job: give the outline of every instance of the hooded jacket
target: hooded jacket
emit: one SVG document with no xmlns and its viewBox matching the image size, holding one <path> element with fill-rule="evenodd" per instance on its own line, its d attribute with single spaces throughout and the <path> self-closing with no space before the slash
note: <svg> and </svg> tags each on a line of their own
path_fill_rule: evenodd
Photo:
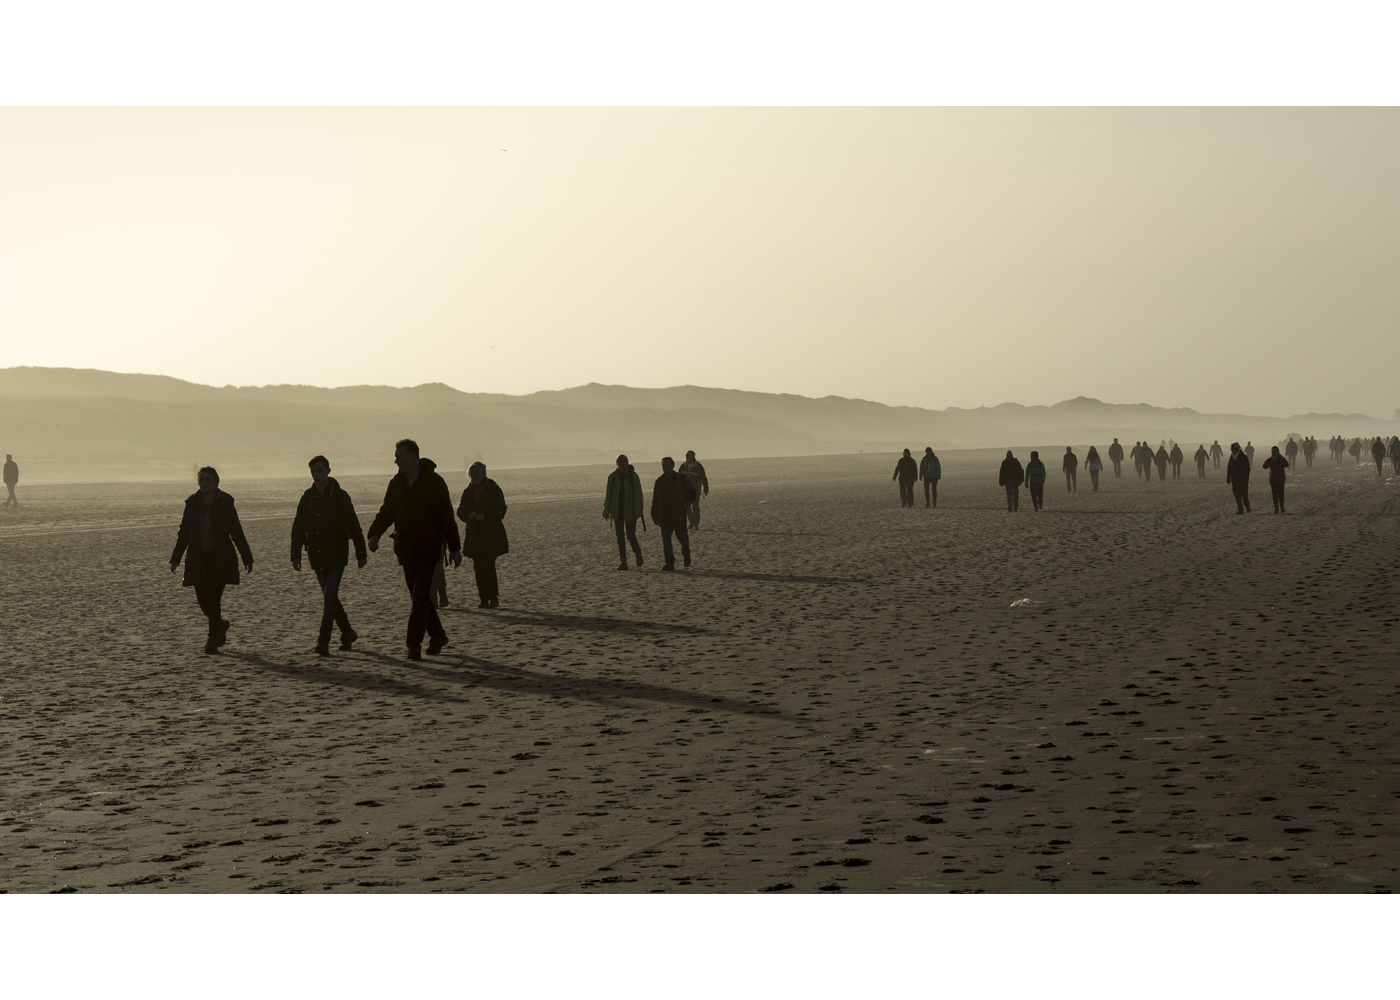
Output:
<svg viewBox="0 0 1400 1000">
<path fill-rule="evenodd" d="M 1019 486 L 1024 482 L 1025 478 L 1021 464 L 1017 459 L 1011 457 L 1003 460 L 999 472 L 999 486 Z"/>
<path fill-rule="evenodd" d="M 1269 483 L 1274 484 L 1281 484 L 1286 482 L 1286 469 L 1290 464 L 1287 458 L 1275 450 L 1272 454 L 1261 463 L 1261 467 L 1269 469 Z"/>
<path fill-rule="evenodd" d="M 1025 468 L 1024 479 L 1026 486 L 1044 484 L 1047 478 L 1047 471 L 1043 461 L 1037 458 L 1029 460 Z"/>
<path fill-rule="evenodd" d="M 1226 482 L 1233 485 L 1235 494 L 1243 493 L 1247 489 L 1250 472 L 1250 467 L 1247 455 L 1241 450 L 1232 453 L 1227 463 L 1226 469 L 1227 473 Z"/>
<path fill-rule="evenodd" d="M 198 491 L 187 498 L 175 546 L 169 561 L 174 566 L 185 556 L 182 586 L 194 586 L 203 575 L 206 560 L 211 560 L 218 579 L 226 585 L 238 585 L 240 581 L 239 562 L 240 554 L 244 566 L 251 568 L 254 561 L 231 496 L 219 490 L 209 508 L 210 525 L 213 536 L 213 549 L 207 553 L 202 551 L 199 544 L 202 499 Z"/>
<path fill-rule="evenodd" d="M 460 551 L 461 543 L 446 483 L 435 471 L 435 463 L 428 459 L 421 459 L 419 475 L 411 487 L 402 471 L 392 478 L 388 486 L 383 503 L 366 534 L 371 537 L 380 537 L 391 525 L 395 528 L 394 551 L 403 564 L 441 560 L 441 546 L 445 540 L 450 552 Z"/>
<path fill-rule="evenodd" d="M 634 520 L 640 518 L 643 512 L 643 496 L 639 477 L 629 464 L 624 484 L 620 470 L 614 469 L 608 478 L 603 513 L 606 518 L 613 519 Z"/>
<path fill-rule="evenodd" d="M 319 492 L 314 484 L 306 490 L 299 502 L 291 534 L 291 560 L 298 561 L 304 546 L 313 569 L 345 567 L 348 563 L 348 546 L 353 539 L 357 561 L 367 560 L 367 552 L 363 533 L 350 497 L 340 486 L 336 478 L 329 478 L 324 493 Z"/>
<path fill-rule="evenodd" d="M 911 456 L 903 456 L 898 460 L 895 472 L 891 479 L 897 478 L 903 482 L 910 483 L 917 481 L 919 473 L 918 463 Z"/>
<path fill-rule="evenodd" d="M 465 524 L 462 548 L 463 554 L 473 559 L 497 557 L 509 553 L 508 540 L 503 522 L 507 509 L 502 490 L 494 480 L 485 478 L 479 486 L 469 485 L 463 492 L 457 515 Z M 484 518 L 480 521 L 469 519 L 469 515 L 479 512 Z"/>
<path fill-rule="evenodd" d="M 937 480 L 941 478 L 941 463 L 937 456 L 932 454 L 927 454 L 920 460 L 920 476 L 925 481 Z"/>
<path fill-rule="evenodd" d="M 1196 453 L 1194 453 L 1194 459 L 1198 465 L 1203 465 L 1209 457 L 1208 453 L 1203 445 L 1199 445 Z"/>
</svg>

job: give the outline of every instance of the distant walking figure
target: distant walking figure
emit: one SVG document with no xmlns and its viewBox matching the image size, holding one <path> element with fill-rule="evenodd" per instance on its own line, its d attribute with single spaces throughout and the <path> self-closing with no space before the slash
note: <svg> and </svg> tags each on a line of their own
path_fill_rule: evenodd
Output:
<svg viewBox="0 0 1400 1000">
<path fill-rule="evenodd" d="M 1352 441 L 1351 445 L 1345 450 L 1354 457 L 1356 465 L 1359 467 L 1361 450 L 1361 439 L 1358 437 Z"/>
<path fill-rule="evenodd" d="M 1090 475 L 1093 491 L 1097 493 L 1099 482 L 1099 474 L 1103 468 L 1103 463 L 1095 447 L 1091 445 L 1086 456 L 1085 463 L 1086 468 Z"/>
<path fill-rule="evenodd" d="M 615 468 L 607 480 L 603 517 L 613 521 L 615 529 L 620 562 L 617 569 L 623 571 L 628 570 L 627 555 L 627 543 L 631 546 L 639 569 L 643 564 L 643 555 L 636 534 L 636 525 L 643 513 L 643 500 L 641 483 L 626 455 L 618 455 Z"/>
<path fill-rule="evenodd" d="M 692 562 L 684 509 L 694 500 L 694 491 L 687 478 L 676 472 L 673 459 L 667 456 L 662 461 L 663 472 L 654 483 L 650 514 L 652 521 L 661 528 L 663 539 L 663 571 L 675 571 L 674 551 L 671 538 L 673 531 L 681 544 L 684 567 L 689 567 Z"/>
<path fill-rule="evenodd" d="M 1274 513 L 1284 513 L 1284 489 L 1286 478 L 1285 470 L 1289 467 L 1290 463 L 1281 453 L 1277 446 L 1273 446 L 1270 457 L 1263 460 L 1262 467 L 1269 470 L 1269 481 L 1272 497 Z"/>
<path fill-rule="evenodd" d="M 1019 510 L 1019 489 L 1025 478 L 1021 464 L 1014 457 L 1012 452 L 1008 450 L 999 470 L 999 484 L 1005 488 L 1006 492 L 1008 513 Z"/>
<path fill-rule="evenodd" d="M 333 623 L 339 627 L 341 635 L 340 650 L 350 650 L 358 635 L 353 629 L 338 594 L 348 563 L 348 547 L 353 540 L 358 568 L 363 568 L 368 560 L 365 541 L 351 498 L 330 475 L 330 467 L 326 457 L 319 455 L 308 462 L 313 482 L 299 501 L 291 533 L 291 565 L 295 571 L 301 572 L 301 552 L 305 548 L 323 595 L 323 608 L 315 652 L 322 656 L 328 655 Z"/>
<path fill-rule="evenodd" d="M 1393 473 L 1400 475 L 1400 434 L 1391 438 L 1389 449 L 1389 453 L 1391 460 Z"/>
<path fill-rule="evenodd" d="M 219 475 L 214 468 L 206 466 L 198 471 L 199 490 L 186 499 L 176 544 L 169 560 L 171 574 L 175 572 L 184 556 L 183 586 L 193 587 L 200 607 L 208 621 L 208 635 L 204 652 L 213 655 L 225 644 L 230 623 L 221 616 L 221 599 L 225 586 L 240 584 L 239 556 L 247 572 L 252 573 L 253 557 L 234 506 L 233 498 L 219 489 Z"/>
<path fill-rule="evenodd" d="M 708 480 L 703 465 L 696 459 L 694 450 L 686 452 L 686 461 L 679 467 L 679 472 L 687 478 L 695 493 L 695 499 L 687 507 L 687 514 L 690 531 L 698 530 L 700 523 L 700 499 L 703 489 L 703 495 L 708 497 L 709 487 Z"/>
<path fill-rule="evenodd" d="M 1306 467 L 1311 467 L 1318 447 L 1315 438 L 1310 435 L 1303 440 L 1302 445 L 1302 452 Z"/>
<path fill-rule="evenodd" d="M 1231 454 L 1226 466 L 1226 483 L 1232 486 L 1233 495 L 1236 500 L 1238 514 L 1243 514 L 1251 510 L 1248 495 L 1250 468 L 1248 456 L 1240 448 L 1239 443 L 1231 443 Z"/>
<path fill-rule="evenodd" d="M 1158 471 L 1158 481 L 1164 481 L 1166 477 L 1166 469 L 1169 459 L 1169 454 L 1164 447 L 1159 446 L 1155 459 Z M 1150 465 L 1147 471 L 1150 478 Z"/>
<path fill-rule="evenodd" d="M 1044 497 L 1044 486 L 1048 475 L 1045 465 L 1039 458 L 1038 451 L 1032 451 L 1028 462 L 1025 468 L 1024 478 L 1030 494 L 1034 510 L 1039 511 L 1043 509 Z"/>
<path fill-rule="evenodd" d="M 1143 469 L 1144 462 L 1142 453 L 1144 447 L 1142 442 L 1136 442 L 1131 452 L 1131 456 L 1135 465 L 1135 471 L 1138 477 L 1141 478 Z"/>
<path fill-rule="evenodd" d="M 926 503 L 926 507 L 937 507 L 937 492 L 938 482 L 941 477 L 941 463 L 931 447 L 926 447 L 926 452 L 920 463 L 920 476 L 923 482 Z"/>
<path fill-rule="evenodd" d="M 1250 461 L 1252 466 L 1253 457 L 1255 453 L 1255 450 L 1251 442 L 1247 442 L 1243 450 Z"/>
<path fill-rule="evenodd" d="M 1184 462 L 1184 455 L 1178 443 L 1173 443 L 1169 456 L 1169 460 L 1173 471 L 1173 479 L 1180 479 L 1181 467 Z"/>
<path fill-rule="evenodd" d="M 421 660 L 424 633 L 430 637 L 428 653 L 435 656 L 449 641 L 433 603 L 433 575 L 445 538 L 454 568 L 460 565 L 462 557 L 460 539 L 445 481 L 421 461 L 417 443 L 409 438 L 396 443 L 394 460 L 399 470 L 387 487 L 383 503 L 367 532 L 368 550 L 377 551 L 381 534 L 390 527 L 394 528 L 394 552 L 403 568 L 412 603 L 406 633 L 408 660 Z"/>
<path fill-rule="evenodd" d="M 1078 457 L 1073 453 L 1072 447 L 1067 446 L 1062 462 L 1062 471 L 1066 478 L 1066 486 L 1067 492 L 1077 492 L 1077 470 L 1079 462 Z"/>
<path fill-rule="evenodd" d="M 3 480 L 7 488 L 8 496 L 4 506 L 18 506 L 15 490 L 19 476 L 18 467 L 11 454 L 7 454 L 3 469 Z"/>
<path fill-rule="evenodd" d="M 1214 469 L 1218 470 L 1221 466 L 1221 461 L 1223 457 L 1223 451 L 1217 439 L 1215 439 L 1209 453 L 1213 463 Z"/>
<path fill-rule="evenodd" d="M 1115 478 L 1121 478 L 1121 465 L 1124 458 L 1124 452 L 1122 447 L 1117 438 L 1115 437 L 1108 450 L 1108 455 L 1113 467 Z"/>
<path fill-rule="evenodd" d="M 1296 464 L 1296 458 L 1300 450 L 1298 442 L 1290 436 L 1287 440 L 1283 450 L 1283 453 L 1290 464 Z"/>
<path fill-rule="evenodd" d="M 470 485 L 463 491 L 457 515 L 465 524 L 462 550 L 473 562 L 480 601 L 479 608 L 494 608 L 499 606 L 499 586 L 495 562 L 497 558 L 510 552 L 503 522 L 507 509 L 502 490 L 496 482 L 487 477 L 485 464 L 476 461 L 469 468 Z"/>
<path fill-rule="evenodd" d="M 905 448 L 901 459 L 897 463 L 896 469 L 892 479 L 898 479 L 901 499 L 901 507 L 913 507 L 913 488 L 919 474 L 918 465 L 911 456 L 910 449 Z"/>
<path fill-rule="evenodd" d="M 1383 461 L 1385 457 L 1386 449 L 1381 439 L 1378 435 L 1371 446 L 1371 450 L 1376 466 L 1377 472 L 1377 476 L 1383 476 L 1382 467 Z"/>
<path fill-rule="evenodd" d="M 1209 455 L 1202 443 L 1193 457 L 1196 463 L 1198 471 L 1198 478 L 1205 479 L 1205 465 Z M 1218 460 L 1215 467 L 1219 467 Z"/>
</svg>

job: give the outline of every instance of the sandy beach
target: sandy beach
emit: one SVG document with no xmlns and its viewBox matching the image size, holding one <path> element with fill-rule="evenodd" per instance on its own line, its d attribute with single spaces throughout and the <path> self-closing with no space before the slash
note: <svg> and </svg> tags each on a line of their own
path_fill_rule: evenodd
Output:
<svg viewBox="0 0 1400 1000">
<path fill-rule="evenodd" d="M 0 510 L 0 888 L 10 892 L 1371 892 L 1400 886 L 1397 840 L 1400 482 L 1368 465 L 1318 463 L 1290 477 L 1287 515 L 1270 514 L 1266 476 L 1255 467 L 1252 516 L 1237 516 L 1221 469 L 1145 484 L 1131 470 L 1068 494 L 1053 462 L 1044 511 L 1008 514 L 995 477 L 1001 451 L 946 452 L 938 509 L 900 509 L 892 454 L 706 462 L 711 482 L 690 570 L 662 574 L 659 529 L 642 534 L 646 567 L 619 574 L 611 524 L 600 517 L 606 467 L 492 471 L 510 506 L 499 610 L 478 611 L 469 564 L 448 574 L 447 649 L 418 663 L 403 659 L 408 600 L 400 570 L 384 548 L 340 593 L 361 637 L 354 652 L 313 656 L 320 604 L 314 576 L 288 565 L 290 521 L 306 480 L 225 480 L 258 562 L 223 602 L 233 626 L 223 655 L 202 655 L 204 627 L 193 596 L 166 567 L 188 484 L 20 486 L 21 508 Z M 367 526 L 394 469 L 342 480 Z M 646 484 L 660 471 L 650 458 L 637 466 Z M 455 500 L 467 476 L 445 472 Z"/>
</svg>

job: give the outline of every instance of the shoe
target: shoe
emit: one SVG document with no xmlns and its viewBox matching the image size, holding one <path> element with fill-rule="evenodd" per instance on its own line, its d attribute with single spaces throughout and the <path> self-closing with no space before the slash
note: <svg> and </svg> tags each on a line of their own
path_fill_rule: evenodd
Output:
<svg viewBox="0 0 1400 1000">
<path fill-rule="evenodd" d="M 322 656 L 328 656 L 330 651 L 329 648 L 330 641 L 329 637 L 320 637 L 317 642 L 314 650 L 317 655 Z"/>
<path fill-rule="evenodd" d="M 438 655 L 444 647 L 449 644 L 450 640 L 446 635 L 438 637 L 432 637 L 429 642 L 427 652 L 430 655 Z"/>
<path fill-rule="evenodd" d="M 350 651 L 354 642 L 358 639 L 358 635 L 352 628 L 350 631 L 342 633 L 339 649 L 345 651 Z"/>
<path fill-rule="evenodd" d="M 675 567 L 674 563 L 665 563 L 662 568 L 663 571 L 674 571 Z"/>
<path fill-rule="evenodd" d="M 635 558 L 636 564 L 638 568 L 642 567 L 644 562 L 642 554 L 639 552 L 635 553 Z"/>
<path fill-rule="evenodd" d="M 490 604 L 489 600 L 484 598 L 479 601 L 478 607 L 480 609 L 485 609 L 489 608 Z"/>
<path fill-rule="evenodd" d="M 683 553 L 683 565 L 687 568 L 691 566 L 691 557 L 689 553 Z"/>
<path fill-rule="evenodd" d="M 212 654 L 216 655 L 219 653 L 218 644 L 215 639 L 211 637 L 206 643 L 204 650 L 204 654 Z"/>
<path fill-rule="evenodd" d="M 221 620 L 221 627 L 217 639 L 217 645 L 221 647 L 226 644 L 228 631 L 232 623 L 228 620 Z"/>
<path fill-rule="evenodd" d="M 418 661 L 422 659 L 421 650 L 421 645 L 413 645 L 411 643 L 408 647 L 407 659 L 411 661 Z"/>
<path fill-rule="evenodd" d="M 628 564 L 624 562 L 617 566 L 616 569 L 618 571 L 626 571 L 629 569 Z"/>
<path fill-rule="evenodd" d="M 499 607 L 499 597 L 491 597 L 489 604 L 490 608 L 494 609 Z"/>
</svg>

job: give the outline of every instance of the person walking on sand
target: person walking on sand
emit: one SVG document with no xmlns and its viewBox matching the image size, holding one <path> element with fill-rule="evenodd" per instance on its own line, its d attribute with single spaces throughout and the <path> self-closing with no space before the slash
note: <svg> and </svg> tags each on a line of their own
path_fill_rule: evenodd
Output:
<svg viewBox="0 0 1400 1000">
<path fill-rule="evenodd" d="M 404 571 L 405 581 L 411 596 L 411 609 L 406 629 L 407 655 L 408 660 L 421 660 L 424 633 L 430 637 L 427 653 L 436 655 L 450 642 L 433 603 L 432 593 L 434 569 L 440 557 L 442 543 L 445 537 L 453 567 L 460 566 L 462 557 L 460 540 L 447 485 L 440 475 L 426 467 L 415 441 L 405 438 L 396 443 L 394 460 L 399 469 L 388 485 L 382 505 L 367 532 L 368 550 L 375 553 L 384 531 L 393 526 L 394 551 Z"/>
<path fill-rule="evenodd" d="M 607 481 L 603 517 L 613 521 L 615 529 L 620 561 L 617 570 L 624 571 L 628 570 L 627 553 L 627 543 L 631 546 L 639 569 L 643 564 L 643 555 L 636 534 L 636 525 L 643 512 L 642 486 L 626 454 L 617 456 L 616 468 L 609 476 Z"/>
<path fill-rule="evenodd" d="M 1214 469 L 1219 470 L 1221 466 L 1221 462 L 1223 457 L 1223 450 L 1217 440 L 1214 440 L 1209 453 L 1212 460 Z"/>
<path fill-rule="evenodd" d="M 1024 479 L 1033 504 L 1033 510 L 1038 511 L 1043 510 L 1044 494 L 1044 486 L 1048 475 L 1045 465 L 1039 458 L 1038 451 L 1032 451 L 1028 462 L 1025 468 Z"/>
<path fill-rule="evenodd" d="M 1283 449 L 1283 453 L 1290 465 L 1296 464 L 1296 459 L 1300 450 L 1298 442 L 1291 436 L 1287 438 Z"/>
<path fill-rule="evenodd" d="M 1386 452 L 1385 446 L 1378 435 L 1371 446 L 1371 452 L 1376 465 L 1377 473 L 1378 477 L 1383 475 L 1382 467 Z"/>
<path fill-rule="evenodd" d="M 14 461 L 12 455 L 7 454 L 3 469 L 3 480 L 8 492 L 7 498 L 4 506 L 18 506 L 15 490 L 19 476 L 18 466 Z"/>
<path fill-rule="evenodd" d="M 911 455 L 910 449 L 905 448 L 901 459 L 897 463 L 896 469 L 892 479 L 898 479 L 901 501 L 901 507 L 913 508 L 913 488 L 919 473 L 917 464 Z"/>
<path fill-rule="evenodd" d="M 1197 466 L 1199 479 L 1205 479 L 1205 467 L 1209 454 L 1202 443 L 1193 457 Z"/>
<path fill-rule="evenodd" d="M 1247 442 L 1243 450 L 1246 455 L 1252 464 L 1253 459 L 1255 452 L 1252 442 Z"/>
<path fill-rule="evenodd" d="M 463 492 L 457 515 L 465 524 L 462 552 L 472 559 L 480 599 L 479 608 L 495 608 L 499 606 L 499 585 L 495 563 L 497 558 L 509 552 L 508 538 L 503 524 L 507 509 L 502 490 L 496 482 L 488 478 L 484 464 L 478 461 L 473 463 L 468 470 L 470 483 Z"/>
<path fill-rule="evenodd" d="M 1166 469 L 1169 459 L 1169 455 L 1164 446 L 1159 446 L 1155 459 L 1158 471 L 1158 482 L 1165 481 L 1166 475 Z M 1150 466 L 1147 473 L 1150 477 Z"/>
<path fill-rule="evenodd" d="M 1085 466 L 1090 475 L 1093 492 L 1097 492 L 1099 483 L 1099 475 L 1103 468 L 1103 463 L 1095 446 L 1090 446 L 1085 461 Z"/>
<path fill-rule="evenodd" d="M 1184 454 L 1178 443 L 1173 442 L 1171 450 L 1169 454 L 1169 459 L 1173 472 L 1173 479 L 1180 479 L 1181 467 L 1184 462 Z"/>
<path fill-rule="evenodd" d="M 675 571 L 674 551 L 671 537 L 673 531 L 681 544 L 684 567 L 689 567 L 692 562 L 684 509 L 693 501 L 694 491 L 687 478 L 675 471 L 673 458 L 667 457 L 662 459 L 662 475 L 658 477 L 654 484 L 650 515 L 652 520 L 662 530 L 663 544 L 663 571 Z"/>
<path fill-rule="evenodd" d="M 1392 464 L 1392 472 L 1397 475 L 1400 475 L 1400 435 L 1392 436 L 1389 447 L 1389 453 Z"/>
<path fill-rule="evenodd" d="M 323 607 L 315 654 L 328 656 L 333 624 L 339 627 L 341 637 L 339 649 L 349 651 L 358 637 L 338 596 L 340 586 L 348 564 L 348 547 L 353 540 L 358 568 L 363 569 L 367 561 L 365 540 L 350 496 L 330 474 L 328 459 L 318 454 L 308 462 L 313 482 L 299 500 L 291 532 L 291 566 L 297 573 L 302 570 L 301 555 L 304 548 L 323 595 Z"/>
<path fill-rule="evenodd" d="M 999 484 L 1005 488 L 1006 492 L 1008 513 L 1019 510 L 1019 489 L 1025 478 L 1024 472 L 1020 463 L 1013 455 L 1012 451 L 1008 450 L 1005 459 L 1001 464 L 999 472 Z"/>
<path fill-rule="evenodd" d="M 1248 487 L 1250 471 L 1250 464 L 1247 454 L 1241 450 L 1239 444 L 1236 442 L 1231 444 L 1231 454 L 1226 466 L 1226 485 L 1231 485 L 1233 494 L 1237 504 L 1237 514 L 1243 514 L 1251 510 L 1248 495 Z"/>
<path fill-rule="evenodd" d="M 1135 472 L 1138 478 L 1141 478 L 1142 472 L 1142 442 L 1136 442 L 1131 452 L 1131 456 L 1134 462 L 1135 468 Z"/>
<path fill-rule="evenodd" d="M 1062 471 L 1065 475 L 1067 492 L 1077 492 L 1077 470 L 1079 462 L 1078 458 L 1073 452 L 1071 446 L 1067 446 L 1062 462 Z"/>
<path fill-rule="evenodd" d="M 931 447 L 926 447 L 925 456 L 920 460 L 919 474 L 923 482 L 926 503 L 926 507 L 937 508 L 937 492 L 938 482 L 941 477 L 941 463 Z"/>
<path fill-rule="evenodd" d="M 1108 455 L 1113 467 L 1115 478 L 1121 478 L 1121 465 L 1124 458 L 1124 452 L 1122 447 L 1117 438 L 1115 437 L 1108 450 Z"/>
<path fill-rule="evenodd" d="M 698 530 L 700 523 L 700 495 L 708 496 L 709 486 L 704 467 L 695 457 L 695 451 L 686 451 L 686 461 L 680 466 L 678 471 L 688 479 L 695 494 L 695 500 L 687 506 L 687 514 L 689 530 L 693 531 Z"/>
<path fill-rule="evenodd" d="M 1274 513 L 1284 513 L 1284 489 L 1286 478 L 1285 470 L 1289 467 L 1290 463 L 1277 446 L 1272 446 L 1271 455 L 1263 461 L 1262 467 L 1269 470 L 1269 481 L 1272 497 Z"/>
<path fill-rule="evenodd" d="M 169 560 L 170 572 L 175 573 L 184 556 L 183 586 L 193 587 L 200 608 L 208 621 L 208 634 L 204 650 L 205 654 L 216 654 L 226 642 L 231 622 L 222 618 L 221 599 L 226 586 L 240 584 L 239 556 L 248 574 L 253 570 L 253 556 L 236 511 L 233 498 L 219 489 L 219 474 L 213 467 L 206 466 L 197 471 L 199 490 L 186 499 L 176 543 Z"/>
</svg>

